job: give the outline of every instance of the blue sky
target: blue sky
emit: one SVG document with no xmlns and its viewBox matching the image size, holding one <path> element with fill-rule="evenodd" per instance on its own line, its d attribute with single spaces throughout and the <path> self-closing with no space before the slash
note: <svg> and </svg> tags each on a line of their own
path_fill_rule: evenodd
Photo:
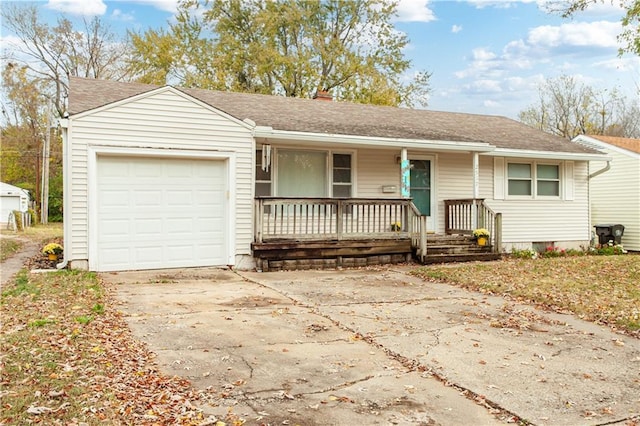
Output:
<svg viewBox="0 0 640 426">
<path fill-rule="evenodd" d="M 567 20 L 545 12 L 544 7 L 548 0 L 495 1 L 489 0 L 440 1 L 400 0 L 398 17 L 395 22 L 396 29 L 407 34 L 411 42 L 404 53 L 413 63 L 413 70 L 432 71 L 431 92 L 428 109 L 498 115 L 516 118 L 519 112 L 538 101 L 538 85 L 546 79 L 566 74 L 600 90 L 618 90 L 631 99 L 638 99 L 640 87 L 640 57 L 627 54 L 618 58 L 616 36 L 620 30 L 621 10 L 608 4 L 598 6 Z M 50 19 L 61 13 L 73 20 L 96 14 L 109 23 L 113 32 L 124 33 L 128 29 L 139 31 L 166 25 L 172 19 L 177 0 L 139 0 L 123 1 L 85 0 L 49 0 L 38 2 L 43 14 Z M 2 33 L 5 49 L 10 35 Z"/>
</svg>

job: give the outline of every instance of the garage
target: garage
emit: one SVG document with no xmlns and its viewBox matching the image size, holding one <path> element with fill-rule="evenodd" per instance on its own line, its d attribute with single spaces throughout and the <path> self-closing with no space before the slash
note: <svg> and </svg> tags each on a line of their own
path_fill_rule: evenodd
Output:
<svg viewBox="0 0 640 426">
<path fill-rule="evenodd" d="M 98 155 L 96 161 L 96 194 L 92 197 L 97 205 L 95 220 L 96 228 L 92 234 L 96 236 L 93 261 L 97 271 L 135 270 L 186 267 L 218 266 L 226 265 L 228 260 L 227 203 L 226 195 L 228 190 L 227 161 L 220 159 L 211 159 L 109 155 Z"/>
</svg>

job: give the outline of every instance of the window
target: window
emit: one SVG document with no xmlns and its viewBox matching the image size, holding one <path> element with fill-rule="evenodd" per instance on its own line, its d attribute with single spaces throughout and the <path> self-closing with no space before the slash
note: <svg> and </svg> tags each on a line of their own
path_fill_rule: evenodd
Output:
<svg viewBox="0 0 640 426">
<path fill-rule="evenodd" d="M 532 185 L 531 166 L 530 164 L 516 163 L 508 163 L 508 194 L 512 196 L 531 196 L 532 192 Z"/>
<path fill-rule="evenodd" d="M 272 162 L 272 167 L 266 170 L 262 169 L 262 150 L 258 149 L 256 153 L 255 172 L 255 196 L 267 196 L 274 195 L 296 197 L 325 197 L 348 198 L 353 196 L 352 153 L 331 153 L 327 151 L 306 151 L 286 149 L 280 149 L 276 151 L 277 162 Z"/>
<path fill-rule="evenodd" d="M 333 197 L 348 198 L 352 196 L 352 177 L 351 154 L 333 154 Z"/>
<path fill-rule="evenodd" d="M 509 196 L 524 197 L 532 197 L 534 193 L 536 197 L 560 197 L 560 166 L 552 164 L 539 164 L 535 162 L 531 163 L 507 163 L 508 193 Z"/>
<path fill-rule="evenodd" d="M 560 197 L 560 174 L 558 165 L 553 165 L 537 164 L 537 190 L 536 194 L 539 196 L 549 196 Z"/>
<path fill-rule="evenodd" d="M 263 170 L 262 165 L 262 150 L 257 150 L 256 153 L 255 176 L 255 196 L 271 196 L 271 187 L 272 183 L 271 172 L 272 168 L 269 166 L 267 170 Z"/>
</svg>

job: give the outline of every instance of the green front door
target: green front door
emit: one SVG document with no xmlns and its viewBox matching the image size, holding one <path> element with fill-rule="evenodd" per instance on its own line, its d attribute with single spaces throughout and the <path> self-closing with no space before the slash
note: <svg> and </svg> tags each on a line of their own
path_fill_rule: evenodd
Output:
<svg viewBox="0 0 640 426">
<path fill-rule="evenodd" d="M 431 216 L 431 160 L 410 160 L 410 195 L 412 198 L 415 205 L 423 215 Z"/>
</svg>

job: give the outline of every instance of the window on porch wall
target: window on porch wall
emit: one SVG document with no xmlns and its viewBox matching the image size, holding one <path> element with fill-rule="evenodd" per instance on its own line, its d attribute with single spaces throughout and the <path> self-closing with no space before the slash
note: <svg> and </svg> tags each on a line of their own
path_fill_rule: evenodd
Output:
<svg viewBox="0 0 640 426">
<path fill-rule="evenodd" d="M 347 198 L 352 197 L 352 155 L 344 153 L 330 153 L 326 151 L 309 151 L 285 150 L 279 149 L 277 153 L 277 168 L 275 175 L 278 196 L 289 197 L 326 197 Z M 255 177 L 255 196 L 267 196 L 274 195 L 272 173 L 272 167 L 265 171 L 262 167 L 262 151 L 257 149 L 256 154 Z M 331 173 L 331 188 L 327 188 L 327 173 Z M 331 160 L 330 168 L 326 164 Z"/>
</svg>

